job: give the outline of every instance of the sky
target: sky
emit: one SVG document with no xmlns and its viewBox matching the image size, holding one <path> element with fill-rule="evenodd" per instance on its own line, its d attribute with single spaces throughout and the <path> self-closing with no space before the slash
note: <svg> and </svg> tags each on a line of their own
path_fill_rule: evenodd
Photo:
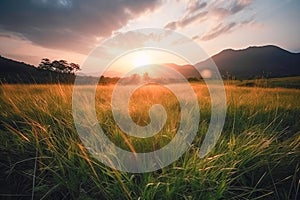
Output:
<svg viewBox="0 0 300 200">
<path fill-rule="evenodd" d="M 237 49 L 242 49 L 249 46 L 276 45 L 292 52 L 300 52 L 300 0 L 200 0 L 110 0 L 21 0 L 1 0 L 0 7 L 0 55 L 38 66 L 42 58 L 46 57 L 52 60 L 64 59 L 81 65 L 93 49 L 107 38 L 139 28 L 158 28 L 175 31 L 191 39 L 196 43 L 210 56 L 228 48 Z M 150 58 L 140 54 L 141 59 L 132 59 L 133 64 L 146 64 Z M 199 57 L 199 61 L 205 58 Z"/>
</svg>

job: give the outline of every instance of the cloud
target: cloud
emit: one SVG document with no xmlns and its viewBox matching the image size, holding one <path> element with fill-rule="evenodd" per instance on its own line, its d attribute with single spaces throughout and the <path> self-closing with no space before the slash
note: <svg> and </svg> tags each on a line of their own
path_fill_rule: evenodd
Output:
<svg viewBox="0 0 300 200">
<path fill-rule="evenodd" d="M 206 16 L 208 12 L 206 11 L 202 11 L 204 12 L 200 11 L 207 6 L 207 3 L 196 0 L 190 0 L 187 5 L 183 17 L 176 21 L 170 22 L 167 24 L 166 24 L 164 28 L 169 28 L 167 29 L 175 30 L 179 28 L 183 28 L 197 21 L 199 21 L 203 20 Z"/>
<path fill-rule="evenodd" d="M 0 29 L 0 38 L 5 38 L 12 39 L 17 40 L 15 39 L 22 41 L 20 40 L 25 41 L 27 40 L 23 35 L 19 33 L 15 33 L 4 30 L 1 29 L 1 26 Z"/>
<path fill-rule="evenodd" d="M 215 19 L 220 21 L 221 20 L 223 21 L 230 17 L 235 15 L 241 11 L 242 11 L 248 8 L 254 0 L 234 0 L 232 1 L 216 1 L 212 2 L 209 6 L 209 11 L 210 17 L 212 17 Z"/>
<path fill-rule="evenodd" d="M 203 41 L 207 41 L 215 38 L 222 34 L 224 34 L 228 33 L 232 31 L 237 27 L 241 27 L 241 26 L 249 24 L 253 22 L 253 21 L 251 18 L 250 20 L 246 20 L 238 23 L 236 22 L 232 22 L 228 24 L 225 24 L 225 25 L 222 23 L 219 24 L 213 28 L 208 32 L 203 35 L 202 37 L 196 36 L 193 37 L 194 41 L 195 40 L 199 39 Z"/>
<path fill-rule="evenodd" d="M 173 30 L 177 29 L 177 23 L 179 22 L 174 21 L 172 22 L 168 22 L 170 23 L 166 24 L 164 28 L 170 29 Z"/>
<path fill-rule="evenodd" d="M 224 25 L 221 23 L 219 24 L 210 31 L 202 36 L 201 39 L 201 40 L 205 41 L 210 40 L 217 37 L 222 34 L 224 34 L 228 32 L 234 27 L 238 24 L 234 23 L 236 22 L 232 22 L 226 25 Z"/>
<path fill-rule="evenodd" d="M 187 11 L 191 13 L 193 13 L 207 6 L 207 3 L 206 2 L 202 2 L 197 0 L 193 0 L 189 2 L 187 7 Z"/>
<path fill-rule="evenodd" d="M 204 19 L 206 16 L 208 12 L 201 12 L 191 16 L 187 16 L 178 21 L 174 21 L 167 24 L 165 27 L 166 28 L 173 30 L 177 29 L 178 28 L 183 28 L 194 22 L 199 20 L 199 21 Z"/>
<path fill-rule="evenodd" d="M 240 11 L 241 11 L 251 4 L 254 1 L 250 0 L 236 0 L 238 1 L 233 1 L 232 6 L 231 4 L 230 10 L 231 14 L 234 14 Z"/>
<path fill-rule="evenodd" d="M 204 40 L 209 40 L 217 37 L 230 31 L 234 29 L 234 27 L 245 22 L 240 20 L 248 21 L 250 19 L 242 19 L 236 18 L 235 21 L 230 19 L 238 13 L 248 8 L 254 0 L 244 0 L 222 1 L 218 0 L 212 1 L 208 1 L 190 0 L 185 9 L 184 13 L 181 18 L 176 21 L 170 22 L 164 26 L 166 28 L 174 30 L 185 27 L 195 22 L 199 23 L 209 21 L 214 21 L 215 26 L 210 30 L 202 36 L 194 36 L 193 39 L 195 40 L 199 39 Z"/>
<path fill-rule="evenodd" d="M 0 28 L 2 35 L 6 33 L 14 33 L 27 39 L 36 44 L 49 48 L 68 50 L 83 53 L 88 53 L 94 46 L 98 42 L 99 38 L 104 38 L 110 36 L 113 31 L 117 30 L 126 25 L 128 21 L 137 17 L 148 11 L 151 11 L 161 5 L 161 0 L 141 0 L 137 1 L 133 0 L 122 0 L 117 1 L 97 0 L 82 1 L 80 0 L 24 0 L 16 2 L 9 0 L 1 0 L 0 24 Z"/>
</svg>

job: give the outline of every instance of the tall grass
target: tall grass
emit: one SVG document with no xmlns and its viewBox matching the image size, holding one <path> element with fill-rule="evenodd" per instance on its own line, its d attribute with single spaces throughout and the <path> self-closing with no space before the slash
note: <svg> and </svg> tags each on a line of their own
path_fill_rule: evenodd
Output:
<svg viewBox="0 0 300 200">
<path fill-rule="evenodd" d="M 208 92 L 205 86 L 200 84 L 192 84 L 199 100 L 201 119 L 199 123 L 199 131 L 192 145 L 179 160 L 168 166 L 155 172 L 140 174 L 127 173 L 114 170 L 104 165 L 91 156 L 78 137 L 74 124 L 72 114 L 72 85 L 1 85 L 0 92 L 0 196 L 9 199 L 166 199 L 299 199 L 300 157 L 300 119 L 299 90 L 269 88 L 247 88 L 231 86 L 226 86 L 228 111 L 225 125 L 221 137 L 213 150 L 203 160 L 197 157 L 201 142 L 204 138 L 210 119 L 210 100 Z M 168 120 L 166 125 L 160 133 L 149 139 L 139 139 L 127 136 L 114 123 L 110 105 L 111 94 L 113 86 L 98 86 L 96 98 L 97 117 L 109 138 L 117 145 L 127 150 L 133 149 L 138 152 L 148 152 L 162 147 L 168 143 L 176 133 L 177 122 L 180 115 L 180 111 L 178 103 L 170 91 L 157 85 L 147 86 L 135 92 L 130 103 L 130 111 L 133 121 L 141 125 L 149 123 L 148 109 L 154 103 L 161 103 L 165 107 L 168 114 Z"/>
</svg>

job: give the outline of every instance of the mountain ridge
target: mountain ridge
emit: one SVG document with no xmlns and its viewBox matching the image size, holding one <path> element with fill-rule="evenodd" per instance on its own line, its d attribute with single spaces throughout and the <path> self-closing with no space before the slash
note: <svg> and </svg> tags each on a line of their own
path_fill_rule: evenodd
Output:
<svg viewBox="0 0 300 200">
<path fill-rule="evenodd" d="M 286 50 L 280 47 L 272 45 L 267 45 L 265 46 L 250 46 L 244 49 L 235 50 L 231 49 L 227 49 L 223 50 L 219 53 L 212 56 L 212 57 L 200 62 L 196 63 L 194 66 L 197 68 L 205 68 L 205 65 L 209 65 L 210 59 L 212 59 L 218 68 L 223 78 L 228 75 L 232 77 L 246 79 L 244 78 L 267 77 L 279 77 L 296 76 L 300 75 L 300 53 L 293 53 Z"/>
<path fill-rule="evenodd" d="M 0 84 L 3 83 L 37 83 L 35 84 L 44 83 L 42 84 L 51 83 L 69 83 L 75 80 L 75 76 L 71 74 L 63 74 L 55 72 L 43 70 L 38 68 L 33 65 L 28 64 L 20 61 L 16 61 L 8 58 L 2 57 L 0 54 Z"/>
<path fill-rule="evenodd" d="M 178 65 L 174 63 L 164 63 L 163 65 L 170 67 L 178 71 L 186 78 L 202 78 L 197 69 L 204 69 L 211 65 L 213 60 L 217 67 L 222 77 L 225 79 L 231 78 L 236 79 L 248 79 L 262 77 L 279 77 L 300 76 L 300 53 L 294 53 L 274 45 L 266 45 L 264 46 L 252 46 L 242 49 L 225 49 L 205 60 L 192 65 L 188 64 L 184 65 Z M 54 82 L 71 83 L 75 81 L 75 76 L 70 74 L 60 74 L 55 72 L 51 72 L 40 69 L 32 65 L 10 59 L 0 56 L 0 83 L 50 83 Z"/>
</svg>

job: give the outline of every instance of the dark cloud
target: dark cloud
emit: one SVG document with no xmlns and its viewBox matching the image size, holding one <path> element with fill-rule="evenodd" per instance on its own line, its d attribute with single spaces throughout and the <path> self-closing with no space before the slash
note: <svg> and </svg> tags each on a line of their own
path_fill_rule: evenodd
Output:
<svg viewBox="0 0 300 200">
<path fill-rule="evenodd" d="M 118 0 L 114 1 L 104 0 L 88 0 L 84 1 L 80 0 L 23 0 L 21 1 L 1 0 L 0 25 L 0 29 L 3 35 L 6 32 L 12 32 L 18 35 L 20 34 L 32 42 L 45 47 L 59 49 L 65 49 L 83 53 L 87 53 L 97 42 L 100 39 L 111 35 L 113 31 L 117 30 L 127 24 L 129 20 L 137 17 L 147 11 L 151 11 L 160 5 L 160 0 L 141 0 L 137 1 L 133 0 Z"/>
<path fill-rule="evenodd" d="M 7 38 L 11 39 L 24 40 L 24 41 L 27 40 L 22 34 L 18 33 L 14 33 L 3 30 L 0 29 L 0 38 Z"/>
</svg>

